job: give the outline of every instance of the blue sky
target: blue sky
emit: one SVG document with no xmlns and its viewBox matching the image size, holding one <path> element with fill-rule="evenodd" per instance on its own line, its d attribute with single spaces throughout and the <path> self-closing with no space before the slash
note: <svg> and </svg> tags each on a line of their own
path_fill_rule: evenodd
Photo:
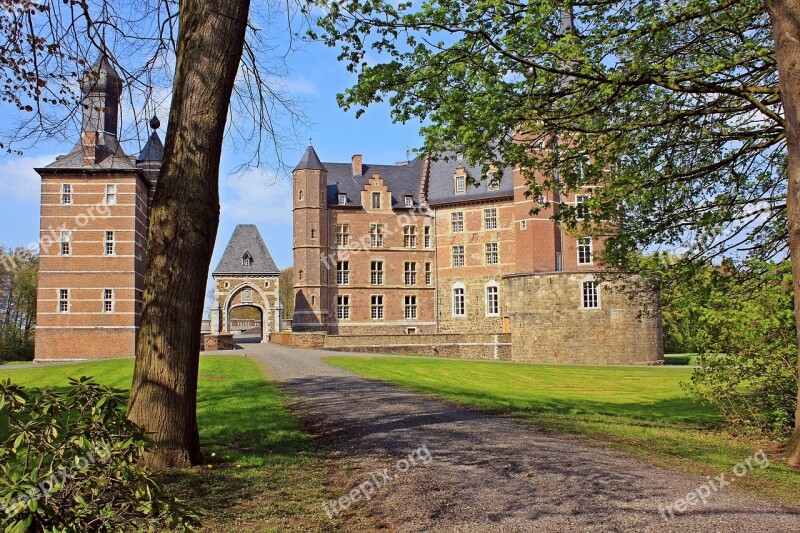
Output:
<svg viewBox="0 0 800 533">
<path fill-rule="evenodd" d="M 392 163 L 406 159 L 406 146 L 417 148 L 421 143 L 418 134 L 419 124 L 392 124 L 387 105 L 373 106 L 358 120 L 353 112 L 344 112 L 338 108 L 335 95 L 355 83 L 355 78 L 336 60 L 336 51 L 318 43 L 306 43 L 288 57 L 289 74 L 280 82 L 291 95 L 303 101 L 302 107 L 309 120 L 309 127 L 300 129 L 298 142 L 284 152 L 285 161 L 292 164 L 299 160 L 311 137 L 321 160 L 347 162 L 354 153 L 363 154 L 366 163 Z M 278 266 L 284 268 L 292 265 L 291 181 L 287 177 L 259 171 L 235 172 L 245 154 L 236 151 L 232 138 L 224 148 L 220 173 L 221 221 L 211 269 L 215 267 L 236 224 L 245 223 L 257 224 Z M 33 168 L 51 163 L 56 155 L 69 152 L 72 142 L 50 141 L 39 143 L 21 156 L 1 155 L 0 161 L 0 244 L 13 247 L 30 245 L 38 240 L 40 180 Z M 128 154 L 138 153 L 137 145 L 125 145 Z"/>
</svg>

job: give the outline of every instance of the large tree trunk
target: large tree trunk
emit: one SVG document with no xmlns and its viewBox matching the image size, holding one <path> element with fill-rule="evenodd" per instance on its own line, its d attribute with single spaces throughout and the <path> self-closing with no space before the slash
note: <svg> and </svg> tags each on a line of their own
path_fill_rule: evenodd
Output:
<svg viewBox="0 0 800 533">
<path fill-rule="evenodd" d="M 788 153 L 788 180 L 787 209 L 790 253 L 792 263 L 795 315 L 798 328 L 798 339 L 800 339 L 800 136 L 800 76 L 800 0 L 767 0 L 767 8 L 771 18 L 776 51 L 781 99 L 784 107 Z M 787 449 L 789 465 L 796 467 L 800 466 L 800 387 L 795 415 L 795 428 Z"/>
<path fill-rule="evenodd" d="M 151 213 L 148 242 L 149 263 L 145 280 L 141 326 L 136 351 L 136 360 L 128 417 L 150 432 L 157 447 L 145 457 L 145 464 L 154 470 L 196 464 L 202 460 L 196 417 L 196 401 L 201 323 L 207 276 L 219 221 L 218 174 L 224 130 L 232 91 L 242 52 L 250 2 L 246 0 L 183 0 L 180 5 L 180 23 L 173 97 L 161 171 Z"/>
</svg>

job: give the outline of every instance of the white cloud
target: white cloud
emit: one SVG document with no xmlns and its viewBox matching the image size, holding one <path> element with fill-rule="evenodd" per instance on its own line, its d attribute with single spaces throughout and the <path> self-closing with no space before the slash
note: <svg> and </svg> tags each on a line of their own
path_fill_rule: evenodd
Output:
<svg viewBox="0 0 800 533">
<path fill-rule="evenodd" d="M 267 83 L 275 88 L 280 92 L 290 95 L 310 95 L 314 96 L 319 95 L 319 91 L 313 82 L 304 77 L 300 76 L 289 78 L 278 76 L 268 76 Z"/>
<path fill-rule="evenodd" d="M 12 198 L 21 203 L 40 204 L 40 178 L 34 169 L 45 166 L 55 161 L 56 155 L 41 155 L 37 156 L 9 157 L 5 160 L 0 159 L 0 195 Z"/>
<path fill-rule="evenodd" d="M 221 181 L 221 218 L 227 222 L 233 223 L 266 224 L 273 228 L 292 230 L 292 191 L 291 184 L 275 175 L 256 170 L 243 173 L 233 175 Z"/>
</svg>

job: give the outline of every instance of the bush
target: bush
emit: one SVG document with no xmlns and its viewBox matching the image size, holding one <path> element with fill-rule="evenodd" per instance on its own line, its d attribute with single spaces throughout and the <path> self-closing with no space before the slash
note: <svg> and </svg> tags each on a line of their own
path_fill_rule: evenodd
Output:
<svg viewBox="0 0 800 533">
<path fill-rule="evenodd" d="M 126 393 L 96 383 L 85 377 L 78 380 L 70 379 L 70 387 L 64 392 L 24 388 L 7 381 L 0 384 L 0 411 L 8 417 L 7 429 L 8 437 L 0 450 L 0 502 L 4 510 L 1 523 L 7 532 L 40 531 L 76 532 L 91 531 L 123 531 L 190 530 L 198 524 L 196 512 L 187 505 L 164 494 L 146 470 L 139 466 L 140 458 L 151 444 L 140 428 L 126 419 L 123 409 L 127 402 Z"/>
</svg>

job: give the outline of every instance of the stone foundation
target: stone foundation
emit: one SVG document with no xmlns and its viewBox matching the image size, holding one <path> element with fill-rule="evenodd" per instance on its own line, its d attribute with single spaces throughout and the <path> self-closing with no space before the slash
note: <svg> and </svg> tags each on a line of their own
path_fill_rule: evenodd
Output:
<svg viewBox="0 0 800 533">
<path fill-rule="evenodd" d="M 206 351 L 210 352 L 235 350 L 234 338 L 233 334 L 223 334 L 213 335 L 207 334 L 209 335 L 203 335 L 201 345 L 201 351 Z"/>
<path fill-rule="evenodd" d="M 343 352 L 409 354 L 448 358 L 511 360 L 511 334 L 467 334 L 463 335 L 447 334 L 413 335 L 348 336 L 327 336 L 324 349 Z"/>
</svg>

